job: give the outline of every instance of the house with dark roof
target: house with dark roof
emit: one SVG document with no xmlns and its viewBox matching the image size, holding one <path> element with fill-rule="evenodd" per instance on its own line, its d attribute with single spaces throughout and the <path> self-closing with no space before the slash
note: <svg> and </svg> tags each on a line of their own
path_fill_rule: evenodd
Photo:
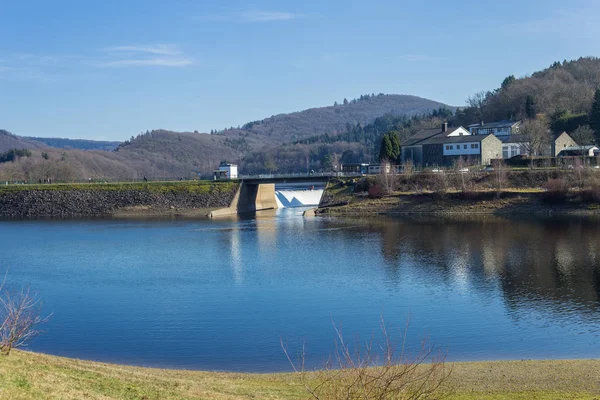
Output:
<svg viewBox="0 0 600 400">
<path fill-rule="evenodd" d="M 490 163 L 492 159 L 501 157 L 502 149 L 502 142 L 492 134 L 484 135 L 473 135 L 463 127 L 448 128 L 447 124 L 443 124 L 441 128 L 424 130 L 418 132 L 410 137 L 401 144 L 401 159 L 403 163 L 410 161 L 415 165 L 420 167 L 447 166 L 454 165 L 460 158 L 470 164 L 478 164 L 485 165 Z"/>
<path fill-rule="evenodd" d="M 562 157 L 576 156 L 591 157 L 596 157 L 600 155 L 600 150 L 597 146 L 591 145 L 585 146 L 572 146 L 561 149 L 557 156 Z"/>
<path fill-rule="evenodd" d="M 565 131 L 557 135 L 553 135 L 551 142 L 543 147 L 540 151 L 532 148 L 529 138 L 525 135 L 520 133 L 521 121 L 503 121 L 486 123 L 482 122 L 478 124 L 469 125 L 469 130 L 472 135 L 483 135 L 494 134 L 502 143 L 502 159 L 508 159 L 519 155 L 528 156 L 547 156 L 556 157 L 561 150 L 567 147 L 578 145 Z"/>
<path fill-rule="evenodd" d="M 482 135 L 493 134 L 496 136 L 504 136 L 508 135 L 519 134 L 521 122 L 517 121 L 504 120 L 504 121 L 485 123 L 482 121 L 478 124 L 473 124 L 468 126 L 470 133 L 476 135 Z"/>
</svg>

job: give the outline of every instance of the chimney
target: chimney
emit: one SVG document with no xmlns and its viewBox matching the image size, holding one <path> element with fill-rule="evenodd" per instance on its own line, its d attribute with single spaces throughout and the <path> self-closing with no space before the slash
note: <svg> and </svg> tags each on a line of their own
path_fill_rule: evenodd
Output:
<svg viewBox="0 0 600 400">
<path fill-rule="evenodd" d="M 448 123 L 446 121 L 444 124 L 443 122 L 441 129 L 442 127 L 442 133 L 448 132 L 447 131 L 448 127 Z"/>
</svg>

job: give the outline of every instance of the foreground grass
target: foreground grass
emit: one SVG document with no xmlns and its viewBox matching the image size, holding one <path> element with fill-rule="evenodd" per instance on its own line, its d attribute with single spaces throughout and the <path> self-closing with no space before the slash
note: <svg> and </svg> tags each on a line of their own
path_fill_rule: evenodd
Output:
<svg viewBox="0 0 600 400">
<path fill-rule="evenodd" d="M 15 351 L 9 357 L 0 357 L 0 399 L 28 400 L 33 399 L 206 399 L 226 400 L 241 399 L 277 399 L 281 400 L 306 399 L 307 395 L 301 387 L 298 374 L 242 374 L 141 368 L 84 361 L 19 351 Z M 453 370 L 445 389 L 451 399 L 600 399 L 600 360 L 576 360 L 572 361 L 529 361 L 458 363 L 451 365 Z"/>
<path fill-rule="evenodd" d="M 147 191 L 155 193 L 188 193 L 203 194 L 217 192 L 228 192 L 234 190 L 238 185 L 238 181 L 169 181 L 161 182 L 157 181 L 149 182 L 125 182 L 103 183 L 64 183 L 42 184 L 34 184 L 0 185 L 0 194 L 4 192 L 37 191 L 117 191 L 128 190 Z"/>
</svg>

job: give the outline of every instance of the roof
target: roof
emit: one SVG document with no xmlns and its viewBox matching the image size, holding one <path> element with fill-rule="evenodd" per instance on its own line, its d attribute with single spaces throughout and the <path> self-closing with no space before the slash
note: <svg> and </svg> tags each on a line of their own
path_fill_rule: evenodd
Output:
<svg viewBox="0 0 600 400">
<path fill-rule="evenodd" d="M 504 120 L 502 121 L 492 122 L 481 124 L 482 123 L 472 124 L 467 127 L 472 128 L 484 128 L 482 129 L 501 128 L 512 127 L 520 123 L 520 121 L 516 121 Z"/>
<path fill-rule="evenodd" d="M 459 129 L 461 127 L 456 127 L 452 128 L 448 128 L 446 132 L 442 132 L 441 128 L 430 129 L 422 130 L 417 132 L 401 143 L 401 146 L 405 146 L 420 145 L 422 141 L 435 137 L 439 135 L 441 138 L 445 138 L 448 135 Z"/>
<path fill-rule="evenodd" d="M 572 146 L 564 148 L 560 151 L 588 151 L 592 149 L 598 149 L 598 147 L 594 145 L 586 145 L 584 146 Z"/>
<path fill-rule="evenodd" d="M 434 144 L 444 144 L 463 143 L 467 143 L 480 142 L 484 140 L 490 136 L 495 136 L 492 134 L 488 134 L 486 135 L 471 135 L 455 136 L 447 137 L 439 135 L 426 140 L 419 144 L 425 145 Z"/>
<path fill-rule="evenodd" d="M 525 143 L 530 142 L 529 137 L 528 139 L 527 135 L 521 134 L 514 134 L 510 135 L 506 135 L 498 136 L 498 139 L 502 141 L 502 143 Z"/>
</svg>

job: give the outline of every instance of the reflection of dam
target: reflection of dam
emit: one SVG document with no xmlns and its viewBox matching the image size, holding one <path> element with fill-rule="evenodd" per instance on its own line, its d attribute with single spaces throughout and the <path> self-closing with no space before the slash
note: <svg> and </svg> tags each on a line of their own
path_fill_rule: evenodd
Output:
<svg viewBox="0 0 600 400">
<path fill-rule="evenodd" d="M 314 206 L 318 205 L 325 189 L 323 184 L 305 183 L 287 183 L 285 184 L 275 184 L 275 193 L 277 204 L 279 208 L 295 207 L 310 206 Z"/>
</svg>

